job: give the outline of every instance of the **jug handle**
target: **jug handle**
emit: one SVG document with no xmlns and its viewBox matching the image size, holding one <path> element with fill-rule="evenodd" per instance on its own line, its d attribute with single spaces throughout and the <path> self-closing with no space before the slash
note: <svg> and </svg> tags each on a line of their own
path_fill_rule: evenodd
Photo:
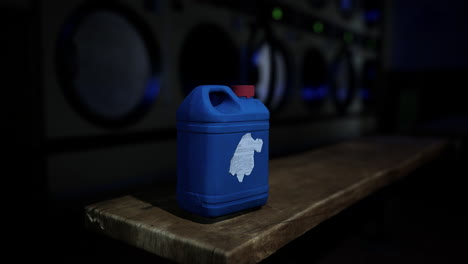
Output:
<svg viewBox="0 0 468 264">
<path fill-rule="evenodd" d="M 210 94 L 215 92 L 219 92 L 227 94 L 232 101 L 240 108 L 240 104 L 238 96 L 234 93 L 230 87 L 222 85 L 204 85 L 203 94 L 203 100 L 205 100 L 207 104 L 211 105 L 213 107 L 212 103 L 210 99 Z"/>
</svg>

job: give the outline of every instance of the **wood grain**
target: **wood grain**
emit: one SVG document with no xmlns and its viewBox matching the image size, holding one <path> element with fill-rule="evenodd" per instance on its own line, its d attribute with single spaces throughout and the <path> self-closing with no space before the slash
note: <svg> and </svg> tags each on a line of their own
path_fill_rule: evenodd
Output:
<svg viewBox="0 0 468 264">
<path fill-rule="evenodd" d="M 373 137 L 339 144 L 313 151 L 270 161 L 270 197 L 268 203 L 260 209 L 215 219 L 207 219 L 187 214 L 178 208 L 175 201 L 175 185 L 165 185 L 152 192 L 134 194 L 98 203 L 86 207 L 86 223 L 89 228 L 148 251 L 181 263 L 255 263 L 267 257 L 286 244 L 335 214 L 380 188 L 406 175 L 412 170 L 440 154 L 446 145 L 445 141 L 432 139 L 421 139 L 402 137 Z"/>
</svg>

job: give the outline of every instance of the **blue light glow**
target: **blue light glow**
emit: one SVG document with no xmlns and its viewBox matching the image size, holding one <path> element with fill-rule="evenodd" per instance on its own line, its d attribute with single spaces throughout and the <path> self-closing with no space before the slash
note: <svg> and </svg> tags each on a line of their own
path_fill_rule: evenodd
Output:
<svg viewBox="0 0 468 264">
<path fill-rule="evenodd" d="M 364 88 L 363 87 L 360 91 L 360 94 L 362 99 L 367 101 L 368 100 L 370 99 L 370 93 L 368 89 Z"/>
<path fill-rule="evenodd" d="M 323 84 L 319 86 L 307 86 L 303 87 L 302 92 L 302 96 L 305 101 L 315 101 L 322 100 L 328 93 L 328 86 L 324 84 Z"/>
<path fill-rule="evenodd" d="M 371 9 L 373 10 L 366 11 L 364 14 L 365 20 L 370 23 L 377 22 L 380 18 L 380 10 L 376 9 Z"/>
<path fill-rule="evenodd" d="M 145 104 L 149 104 L 153 102 L 155 98 L 159 95 L 160 89 L 160 80 L 159 76 L 154 76 L 148 81 L 148 85 L 144 95 L 143 102 Z"/>
<path fill-rule="evenodd" d="M 261 52 L 258 51 L 254 52 L 254 53 L 252 57 L 252 61 L 251 61 L 253 65 L 258 66 L 259 64 L 259 55 L 260 57 L 259 53 Z"/>
<path fill-rule="evenodd" d="M 352 8 L 352 0 L 341 0 L 340 3 L 341 8 L 344 10 L 348 10 Z"/>
</svg>

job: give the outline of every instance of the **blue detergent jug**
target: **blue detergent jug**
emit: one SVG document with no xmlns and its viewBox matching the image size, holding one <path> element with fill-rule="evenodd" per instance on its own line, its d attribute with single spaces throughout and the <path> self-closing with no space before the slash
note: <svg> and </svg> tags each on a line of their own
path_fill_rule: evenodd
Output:
<svg viewBox="0 0 468 264">
<path fill-rule="evenodd" d="M 269 111 L 260 100 L 252 98 L 254 91 L 254 86 L 233 86 L 234 92 L 230 87 L 219 85 L 203 85 L 195 88 L 185 99 L 178 109 L 177 114 L 177 152 L 178 160 L 177 183 L 177 199 L 180 207 L 190 212 L 207 217 L 215 217 L 254 207 L 258 207 L 265 204 L 268 198 L 269 118 Z"/>
</svg>

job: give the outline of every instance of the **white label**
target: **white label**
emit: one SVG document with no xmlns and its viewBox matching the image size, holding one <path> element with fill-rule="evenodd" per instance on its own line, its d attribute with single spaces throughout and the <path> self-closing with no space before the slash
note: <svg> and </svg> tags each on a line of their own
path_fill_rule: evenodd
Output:
<svg viewBox="0 0 468 264">
<path fill-rule="evenodd" d="M 263 141 L 259 138 L 254 140 L 251 135 L 251 133 L 246 133 L 239 142 L 231 160 L 230 165 L 229 173 L 233 175 L 237 175 L 238 182 L 243 182 L 244 176 L 250 175 L 254 167 L 254 151 L 261 152 Z"/>
</svg>

